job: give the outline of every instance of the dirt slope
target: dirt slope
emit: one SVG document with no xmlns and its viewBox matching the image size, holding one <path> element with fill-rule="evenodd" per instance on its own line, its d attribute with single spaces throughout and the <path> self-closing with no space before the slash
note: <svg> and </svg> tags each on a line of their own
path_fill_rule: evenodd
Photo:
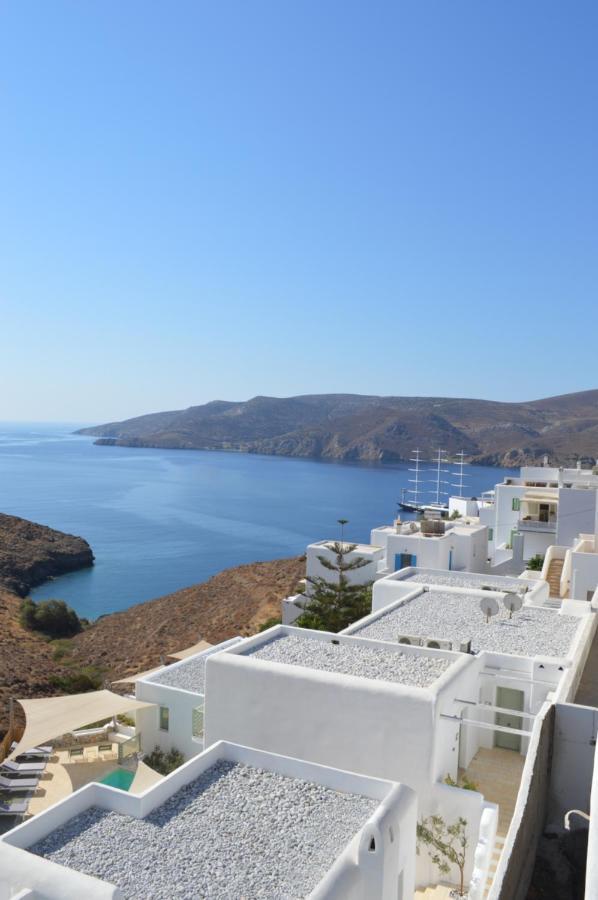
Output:
<svg viewBox="0 0 598 900">
<path fill-rule="evenodd" d="M 186 648 L 202 638 L 213 643 L 233 636 L 253 634 L 265 620 L 280 613 L 280 600 L 293 591 L 304 574 L 304 558 L 292 558 L 246 565 L 223 571 L 208 581 L 101 618 L 73 639 L 69 669 L 54 660 L 54 647 L 42 637 L 21 627 L 19 620 L 20 597 L 0 589 L 0 737 L 8 725 L 8 697 L 22 698 L 44 696 L 59 693 L 50 686 L 50 677 L 54 674 L 66 675 L 73 668 L 92 664 L 102 668 L 107 679 L 117 678 L 159 665 L 161 655 Z"/>
<path fill-rule="evenodd" d="M 111 677 L 121 677 L 160 664 L 160 655 L 183 649 L 202 639 L 215 643 L 239 634 L 248 635 L 258 630 L 260 624 L 272 616 L 280 616 L 280 600 L 293 591 L 304 574 L 305 564 L 302 557 L 249 564 L 226 570 L 205 582 L 102 618 L 74 639 L 76 657 L 84 664 L 92 663 L 106 668 Z"/>
</svg>

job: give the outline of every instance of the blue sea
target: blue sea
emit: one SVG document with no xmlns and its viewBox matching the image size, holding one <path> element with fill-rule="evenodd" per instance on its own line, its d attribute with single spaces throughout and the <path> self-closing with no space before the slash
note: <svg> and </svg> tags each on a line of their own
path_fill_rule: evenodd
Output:
<svg viewBox="0 0 598 900">
<path fill-rule="evenodd" d="M 157 450 L 94 446 L 93 439 L 72 434 L 77 425 L 13 425 L 0 423 L 0 511 L 19 516 L 86 538 L 96 557 L 95 567 L 50 581 L 33 592 L 34 599 L 58 597 L 67 601 L 80 615 L 93 619 L 204 580 L 228 566 L 300 554 L 311 541 L 339 536 L 338 518 L 347 518 L 346 538 L 367 542 L 372 526 L 390 522 L 397 512 L 397 502 L 408 479 L 408 464 L 384 465 L 349 464 L 221 452 Z M 502 480 L 507 470 L 470 466 L 466 468 L 468 492 L 476 495 Z"/>
</svg>

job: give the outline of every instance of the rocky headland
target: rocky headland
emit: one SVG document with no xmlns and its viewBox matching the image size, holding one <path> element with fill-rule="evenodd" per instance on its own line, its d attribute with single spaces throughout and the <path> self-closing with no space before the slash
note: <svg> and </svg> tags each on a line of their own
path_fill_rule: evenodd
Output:
<svg viewBox="0 0 598 900">
<path fill-rule="evenodd" d="M 431 455 L 438 446 L 453 454 L 463 451 L 470 462 L 488 465 L 511 466 L 540 463 L 547 454 L 553 465 L 571 465 L 578 459 L 593 464 L 598 451 L 598 390 L 592 390 L 539 400 L 510 403 L 463 398 L 380 396 L 345 394 L 309 395 L 285 398 L 259 396 L 244 402 L 215 401 L 183 410 L 162 412 L 83 429 L 80 433 L 96 436 L 99 445 L 230 451 L 322 459 L 378 462 L 405 461 L 416 446 Z"/>
<path fill-rule="evenodd" d="M 90 545 L 83 539 L 15 516 L 0 514 L 0 587 L 14 593 L 20 597 L 25 597 L 31 589 L 49 579 L 93 565 L 94 557 Z"/>
</svg>

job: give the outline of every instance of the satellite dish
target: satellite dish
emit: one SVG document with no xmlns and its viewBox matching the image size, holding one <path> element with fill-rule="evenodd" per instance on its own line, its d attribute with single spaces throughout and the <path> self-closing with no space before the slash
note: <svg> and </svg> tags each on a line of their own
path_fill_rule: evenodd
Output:
<svg viewBox="0 0 598 900">
<path fill-rule="evenodd" d="M 482 612 L 486 617 L 486 622 L 489 622 L 491 617 L 498 614 L 499 610 L 499 605 L 497 600 L 493 597 L 485 597 L 480 600 L 480 608 Z"/>
<path fill-rule="evenodd" d="M 503 601 L 505 607 L 509 613 L 509 619 L 511 619 L 513 613 L 521 609 L 523 603 L 523 599 L 521 595 L 514 593 L 506 593 Z"/>
</svg>

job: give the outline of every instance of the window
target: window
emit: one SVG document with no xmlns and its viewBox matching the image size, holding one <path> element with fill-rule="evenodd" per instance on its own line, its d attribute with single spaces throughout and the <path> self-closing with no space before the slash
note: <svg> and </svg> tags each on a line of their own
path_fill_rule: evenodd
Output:
<svg viewBox="0 0 598 900">
<path fill-rule="evenodd" d="M 488 540 L 489 542 L 493 541 L 493 529 L 494 528 L 490 527 L 488 529 Z"/>
<path fill-rule="evenodd" d="M 192 738 L 202 738 L 204 731 L 204 708 L 203 705 L 192 709 Z"/>
<path fill-rule="evenodd" d="M 519 511 L 520 509 L 520 498 L 516 497 L 514 497 L 512 501 L 512 510 L 515 511 Z"/>
<path fill-rule="evenodd" d="M 169 709 L 166 707 L 160 706 L 159 711 L 159 726 L 160 730 L 165 731 L 169 731 Z"/>
</svg>

